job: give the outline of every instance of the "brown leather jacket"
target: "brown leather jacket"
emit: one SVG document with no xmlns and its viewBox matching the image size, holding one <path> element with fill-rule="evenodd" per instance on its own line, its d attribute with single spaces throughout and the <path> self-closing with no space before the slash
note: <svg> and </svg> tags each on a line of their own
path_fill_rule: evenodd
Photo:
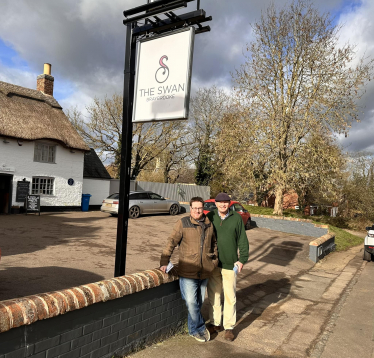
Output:
<svg viewBox="0 0 374 358">
<path fill-rule="evenodd" d="M 176 246 L 179 245 L 179 254 L 178 275 L 186 278 L 201 279 L 205 279 L 210 277 L 213 270 L 218 264 L 218 257 L 216 235 L 215 237 L 213 226 L 206 216 L 203 224 L 204 231 L 197 221 L 191 217 L 184 217 L 175 224 L 172 234 L 169 236 L 167 244 L 161 255 L 160 265 L 164 266 L 168 265 L 171 256 Z"/>
</svg>

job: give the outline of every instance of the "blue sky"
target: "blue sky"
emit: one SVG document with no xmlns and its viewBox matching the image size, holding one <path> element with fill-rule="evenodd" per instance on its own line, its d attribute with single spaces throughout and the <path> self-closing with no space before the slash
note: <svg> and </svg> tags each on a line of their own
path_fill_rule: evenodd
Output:
<svg viewBox="0 0 374 358">
<path fill-rule="evenodd" d="M 31 88 L 36 88 L 36 77 L 43 72 L 43 62 L 52 63 L 52 74 L 55 79 L 54 96 L 65 109 L 75 106 L 82 110 L 91 103 L 94 97 L 100 98 L 122 92 L 125 28 L 122 24 L 122 10 L 139 5 L 139 0 L 66 0 L 62 2 L 39 0 L 2 0 L 2 10 L 0 14 L 0 80 Z M 234 71 L 243 61 L 242 49 L 251 39 L 251 30 L 249 24 L 255 22 L 272 0 L 233 0 L 229 1 L 201 0 L 201 7 L 214 18 L 210 24 L 212 32 L 198 36 L 195 45 L 194 63 L 192 85 L 194 91 L 203 86 L 217 85 L 228 89 L 232 85 L 230 72 Z M 314 4 L 322 12 L 330 12 L 336 19 L 337 24 L 344 23 L 341 39 L 342 43 L 348 42 L 356 44 L 359 55 L 365 54 L 374 57 L 374 26 L 372 18 L 374 11 L 374 0 L 315 0 Z M 354 125 L 347 139 L 342 139 L 342 144 L 350 150 L 374 150 L 374 141 L 369 134 L 374 132 L 374 85 L 370 85 L 361 104 L 365 107 L 361 123 Z M 290 2 L 285 0 L 277 0 L 276 5 L 283 5 Z M 190 2 L 189 9 L 196 5 Z"/>
</svg>

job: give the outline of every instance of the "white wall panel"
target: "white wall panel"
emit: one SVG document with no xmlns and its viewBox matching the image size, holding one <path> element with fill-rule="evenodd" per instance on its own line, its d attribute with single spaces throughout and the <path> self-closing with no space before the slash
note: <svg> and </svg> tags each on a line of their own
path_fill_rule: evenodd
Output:
<svg viewBox="0 0 374 358">
<path fill-rule="evenodd" d="M 102 179 L 92 179 L 84 178 L 83 181 L 83 194 L 90 194 L 92 195 L 90 199 L 90 205 L 101 205 L 103 200 L 109 196 L 110 188 L 110 179 L 106 180 Z"/>
</svg>

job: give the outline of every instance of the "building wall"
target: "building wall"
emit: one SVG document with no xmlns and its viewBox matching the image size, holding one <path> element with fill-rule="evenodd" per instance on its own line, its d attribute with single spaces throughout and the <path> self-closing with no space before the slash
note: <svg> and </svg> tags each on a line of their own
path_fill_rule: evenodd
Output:
<svg viewBox="0 0 374 358">
<path fill-rule="evenodd" d="M 83 181 L 83 189 L 82 193 L 85 194 L 90 194 L 92 195 L 90 199 L 90 206 L 93 205 L 101 205 L 103 200 L 109 196 L 110 188 L 110 179 L 106 180 L 107 179 L 92 179 L 84 178 Z"/>
<path fill-rule="evenodd" d="M 298 202 L 298 194 L 294 191 L 292 190 L 286 193 L 285 194 L 283 200 L 283 209 L 295 209 L 295 207 L 299 205 Z"/>
<path fill-rule="evenodd" d="M 56 178 L 54 185 L 55 191 L 53 196 L 41 195 L 41 206 L 80 206 L 83 180 L 83 171 L 84 153 L 75 149 L 73 154 L 67 149 L 57 143 L 48 141 L 56 145 L 56 155 L 55 164 L 47 163 L 34 162 L 34 152 L 35 142 L 22 141 L 22 146 L 18 145 L 17 140 L 7 139 L 9 143 L 5 144 L 2 139 L 0 142 L 0 174 L 2 168 L 10 168 L 13 170 L 5 172 L 13 175 L 12 205 L 24 205 L 16 202 L 16 195 L 17 181 L 22 181 L 24 178 L 30 182 L 30 193 L 31 191 L 32 176 L 43 176 Z M 74 185 L 68 186 L 68 178 L 74 179 Z"/>
</svg>

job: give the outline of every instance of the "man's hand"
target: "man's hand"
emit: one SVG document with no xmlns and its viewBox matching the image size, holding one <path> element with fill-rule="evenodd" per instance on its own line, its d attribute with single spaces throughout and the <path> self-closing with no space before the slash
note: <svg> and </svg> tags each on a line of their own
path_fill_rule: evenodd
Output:
<svg viewBox="0 0 374 358">
<path fill-rule="evenodd" d="M 238 272 L 240 273 L 243 267 L 243 264 L 239 261 L 238 261 L 233 264 L 238 266 Z"/>
<path fill-rule="evenodd" d="M 161 266 L 159 269 L 165 273 L 166 273 L 167 266 Z"/>
</svg>

